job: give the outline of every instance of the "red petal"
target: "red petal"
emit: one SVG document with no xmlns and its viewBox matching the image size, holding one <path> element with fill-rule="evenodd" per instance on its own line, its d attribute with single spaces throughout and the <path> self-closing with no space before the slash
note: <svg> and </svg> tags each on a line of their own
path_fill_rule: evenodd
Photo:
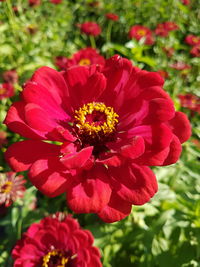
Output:
<svg viewBox="0 0 200 267">
<path fill-rule="evenodd" d="M 24 112 L 25 103 L 23 102 L 15 102 L 10 108 L 8 111 L 7 115 L 4 122 L 11 130 L 27 138 L 36 139 L 42 139 L 40 138 L 46 139 L 44 135 L 45 134 L 41 132 L 33 129 L 29 126 L 27 124 L 25 120 L 25 110 Z"/>
<path fill-rule="evenodd" d="M 50 197 L 54 197 L 66 192 L 68 184 L 69 184 L 70 174 L 66 173 L 65 169 L 61 163 L 59 162 L 59 158 L 57 157 L 53 157 L 46 159 L 42 159 L 35 162 L 31 167 L 28 175 L 31 182 L 44 194 Z"/>
<path fill-rule="evenodd" d="M 60 105 L 64 102 L 64 104 L 67 108 L 69 106 L 68 89 L 64 79 L 63 80 L 62 74 L 55 70 L 51 68 L 47 67 L 41 67 L 36 71 L 31 79 L 31 81 L 37 85 L 41 85 L 47 89 L 50 93 L 51 94 L 53 99 Z"/>
<path fill-rule="evenodd" d="M 91 146 L 83 149 L 78 152 L 71 151 L 73 152 L 71 153 L 69 153 L 65 155 L 65 156 L 60 159 L 60 161 L 66 168 L 71 169 L 76 169 L 84 167 L 84 166 L 87 161 L 91 156 L 92 155 L 93 147 Z"/>
<path fill-rule="evenodd" d="M 182 151 L 182 147 L 180 142 L 177 136 L 174 135 L 174 136 L 171 143 L 170 144 L 170 149 L 169 153 L 167 157 L 163 163 L 162 165 L 167 165 L 174 164 L 180 157 Z"/>
<path fill-rule="evenodd" d="M 144 124 L 156 122 L 154 121 L 166 121 L 170 120 L 174 117 L 175 113 L 174 105 L 172 101 L 168 100 L 169 99 L 155 98 L 157 99 L 152 99 L 149 103 L 149 111 L 148 115 L 144 120 Z"/>
<path fill-rule="evenodd" d="M 151 197 L 155 196 L 154 195 L 157 191 L 157 183 L 156 178 L 154 174 L 151 170 L 151 169 L 145 166 L 141 166 L 134 164 L 124 165 L 120 167 L 122 168 L 110 168 L 110 174 L 116 182 L 113 182 L 114 186 L 114 189 L 121 198 L 130 203 L 136 205 L 142 205 L 149 201 Z"/>
<path fill-rule="evenodd" d="M 70 208 L 75 212 L 80 213 L 84 213 L 99 212 L 109 201 L 111 193 L 111 189 L 109 183 L 108 184 L 109 178 L 107 175 L 107 169 L 102 166 L 95 166 L 88 171 L 84 171 L 79 175 L 78 179 L 74 178 L 74 182 L 72 186 L 68 189 L 67 194 L 67 200 Z"/>
<path fill-rule="evenodd" d="M 97 214 L 104 222 L 109 223 L 115 222 L 121 220 L 130 214 L 132 206 L 131 204 L 126 201 L 125 201 L 119 197 L 116 193 L 113 192 L 110 199 L 109 203 Z"/>
<path fill-rule="evenodd" d="M 134 159 L 140 156 L 144 153 L 145 148 L 144 139 L 141 137 L 135 137 L 127 144 L 121 147 L 121 155 L 122 155 L 127 158 Z"/>
<path fill-rule="evenodd" d="M 11 145 L 7 150 L 5 154 L 5 157 L 8 162 L 13 169 L 18 172 L 19 171 L 24 171 L 28 169 L 36 160 L 40 159 L 44 159 L 52 155 L 58 155 L 60 150 L 60 146 L 43 142 L 41 141 L 27 140 L 25 141 L 17 142 Z"/>
<path fill-rule="evenodd" d="M 96 101 L 97 98 L 101 95 L 104 90 L 106 86 L 106 80 L 102 73 L 98 72 L 98 70 L 96 69 L 92 70 L 93 65 L 91 68 L 81 66 L 77 66 L 69 69 L 65 72 L 63 73 L 63 77 L 64 77 L 69 88 L 70 96 L 70 104 L 74 107 L 72 108 L 76 109 L 82 106 L 83 104 Z"/>
<path fill-rule="evenodd" d="M 176 112 L 175 115 L 175 117 L 171 120 L 169 122 L 170 127 L 175 135 L 179 138 L 180 142 L 183 143 L 189 139 L 191 135 L 191 126 L 189 121 L 187 117 L 184 113 L 180 112 Z"/>
</svg>

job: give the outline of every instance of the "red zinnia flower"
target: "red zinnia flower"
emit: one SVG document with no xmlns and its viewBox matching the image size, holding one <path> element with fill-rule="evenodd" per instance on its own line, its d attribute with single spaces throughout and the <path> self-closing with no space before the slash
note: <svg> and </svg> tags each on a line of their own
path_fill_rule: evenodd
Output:
<svg viewBox="0 0 200 267">
<path fill-rule="evenodd" d="M 195 45 L 190 51 L 190 54 L 195 57 L 200 57 L 200 43 L 199 45 Z"/>
<path fill-rule="evenodd" d="M 197 112 L 200 113 L 200 98 L 198 96 L 190 94 L 182 95 L 181 94 L 179 95 L 178 96 L 180 100 L 181 106 Z"/>
<path fill-rule="evenodd" d="M 145 37 L 145 44 L 150 45 L 152 45 L 154 42 L 152 35 L 152 33 L 150 29 L 144 26 L 140 25 L 135 25 L 130 28 L 129 34 L 129 38 L 136 38 L 134 39 L 139 40 Z"/>
<path fill-rule="evenodd" d="M 62 0 L 50 0 L 50 2 L 54 4 L 58 4 L 62 3 Z"/>
<path fill-rule="evenodd" d="M 27 231 L 17 243 L 12 252 L 12 256 L 14 260 L 14 267 L 20 267 L 24 266 L 29 267 L 51 267 L 58 266 L 62 267 L 69 266 L 76 266 L 101 267 L 102 265 L 100 261 L 100 254 L 98 248 L 92 246 L 94 241 L 93 237 L 90 231 L 81 229 L 77 221 L 69 215 L 67 216 L 61 213 L 57 213 L 56 215 L 50 216 L 43 219 L 38 223 L 32 224 Z"/>
<path fill-rule="evenodd" d="M 0 84 L 0 100 L 4 98 L 8 98 L 13 96 L 14 94 L 14 88 L 12 84 L 8 83 L 2 83 L 4 84 Z"/>
<path fill-rule="evenodd" d="M 41 4 L 41 0 L 29 0 L 29 5 L 32 6 L 37 6 Z"/>
<path fill-rule="evenodd" d="M 181 0 L 181 2 L 185 5 L 190 5 L 190 0 Z"/>
<path fill-rule="evenodd" d="M 148 28 L 144 26 L 138 25 L 134 25 L 136 26 L 131 27 L 129 32 L 129 36 L 130 38 L 134 38 L 139 41 L 141 39 L 145 37 L 145 44 L 147 45 L 151 45 L 155 42 L 154 41 L 151 30 Z"/>
<path fill-rule="evenodd" d="M 79 25 L 79 26 L 82 32 L 86 34 L 87 35 L 98 36 L 101 32 L 101 28 L 97 23 L 93 22 L 86 22 Z"/>
<path fill-rule="evenodd" d="M 109 222 L 120 220 L 130 213 L 132 204 L 141 205 L 150 200 L 157 190 L 157 185 L 155 175 L 148 166 L 161 165 L 167 165 L 177 162 L 181 152 L 181 143 L 186 141 L 190 135 L 190 125 L 185 114 L 179 112 L 175 112 L 172 100 L 162 88 L 164 80 L 158 73 L 149 72 L 133 67 L 131 62 L 117 55 L 107 60 L 103 70 L 97 66 L 76 66 L 60 72 L 47 67 L 40 68 L 25 85 L 22 94 L 22 99 L 11 106 L 5 120 L 6 125 L 12 130 L 29 139 L 11 145 L 5 153 L 7 161 L 17 171 L 29 170 L 29 177 L 32 183 L 41 191 L 50 197 L 54 197 L 67 191 L 67 201 L 70 208 L 77 213 L 97 213 L 102 220 Z M 45 140 L 58 141 L 53 143 L 45 142 Z"/>
<path fill-rule="evenodd" d="M 56 57 L 55 61 L 55 65 L 56 65 L 61 69 L 66 69 L 66 68 L 78 65 L 83 66 L 88 66 L 94 64 L 102 66 L 104 66 L 105 62 L 105 59 L 98 53 L 96 49 L 88 47 L 80 50 L 71 57 L 73 58 L 60 57 Z"/>
<path fill-rule="evenodd" d="M 80 50 L 76 53 L 75 53 L 71 59 L 68 59 L 67 63 L 67 67 L 69 67 L 77 65 L 84 66 L 88 66 L 94 64 L 100 65 L 104 67 L 105 61 L 104 57 L 103 57 L 98 53 L 96 49 L 88 47 Z"/>
<path fill-rule="evenodd" d="M 3 78 L 5 82 L 13 84 L 18 83 L 18 75 L 16 70 L 8 70 L 10 71 L 5 71 L 3 74 Z"/>
<path fill-rule="evenodd" d="M 172 22 L 166 22 L 158 24 L 155 30 L 155 34 L 163 37 L 167 37 L 168 36 L 170 31 L 173 31 L 179 29 L 178 25 L 176 23 Z"/>
<path fill-rule="evenodd" d="M 119 18 L 117 14 L 112 13 L 108 13 L 104 15 L 106 16 L 106 18 L 110 20 L 117 21 L 119 20 Z"/>
<path fill-rule="evenodd" d="M 200 37 L 190 34 L 191 35 L 186 36 L 185 40 L 185 44 L 186 43 L 191 46 L 197 45 L 200 44 Z"/>
<path fill-rule="evenodd" d="M 22 175 L 20 175 L 16 176 L 16 173 L 12 172 L 8 172 L 6 173 L 0 173 L 0 205 L 5 204 L 6 207 L 10 206 L 17 198 L 22 198 L 24 195 L 25 190 L 24 183 L 26 183 L 26 181 L 24 180 Z"/>
</svg>

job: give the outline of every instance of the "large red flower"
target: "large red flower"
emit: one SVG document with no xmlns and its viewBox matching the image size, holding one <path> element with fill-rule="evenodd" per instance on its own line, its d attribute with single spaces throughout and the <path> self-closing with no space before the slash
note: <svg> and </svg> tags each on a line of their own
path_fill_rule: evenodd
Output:
<svg viewBox="0 0 200 267">
<path fill-rule="evenodd" d="M 94 64 L 101 65 L 99 66 L 104 66 L 105 62 L 105 61 L 104 57 L 100 55 L 96 49 L 89 47 L 80 50 L 72 56 L 73 57 L 69 59 L 65 57 L 57 57 L 55 61 L 55 64 L 61 69 L 65 69 L 74 66 L 78 65 L 83 66 L 88 66 Z"/>
<path fill-rule="evenodd" d="M 140 25 L 134 25 L 136 26 L 132 26 L 129 31 L 129 38 L 133 38 L 137 40 L 139 40 L 143 38 L 145 38 L 145 44 L 150 45 L 151 45 L 155 42 L 154 41 L 151 30 L 148 28 L 144 26 Z"/>
<path fill-rule="evenodd" d="M 13 104 L 8 112 L 5 122 L 10 129 L 29 139 L 14 144 L 6 151 L 6 159 L 15 171 L 29 170 L 29 178 L 38 189 L 52 198 L 66 191 L 68 204 L 72 210 L 78 213 L 97 213 L 104 221 L 109 222 L 120 220 L 130 213 L 132 204 L 141 205 L 150 200 L 157 190 L 157 185 L 155 175 L 148 166 L 167 165 L 177 162 L 181 152 L 181 143 L 186 141 L 190 135 L 190 125 L 185 115 L 180 112 L 175 112 L 172 100 L 162 88 L 164 80 L 158 73 L 144 71 L 132 66 L 131 62 L 117 55 L 107 60 L 103 70 L 97 66 L 76 66 L 63 72 L 59 72 L 47 67 L 40 68 L 25 85 L 20 101 Z M 52 143 L 47 142 L 49 139 Z"/>
<path fill-rule="evenodd" d="M 98 248 L 92 246 L 94 240 L 92 234 L 87 230 L 82 230 L 77 221 L 70 216 L 66 216 L 61 213 L 57 213 L 57 214 L 43 219 L 38 223 L 32 224 L 23 236 L 21 240 L 18 241 L 12 252 L 12 256 L 14 260 L 14 264 L 13 267 L 20 267 L 24 266 L 29 267 L 52 267 L 57 266 L 63 267 L 67 266 L 74 267 L 101 267 L 102 265 L 100 261 L 100 254 Z"/>
</svg>

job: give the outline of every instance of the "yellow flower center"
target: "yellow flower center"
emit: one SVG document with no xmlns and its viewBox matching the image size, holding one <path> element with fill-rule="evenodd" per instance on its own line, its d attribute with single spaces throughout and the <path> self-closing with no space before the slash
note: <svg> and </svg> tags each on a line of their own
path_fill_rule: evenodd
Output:
<svg viewBox="0 0 200 267">
<path fill-rule="evenodd" d="M 69 258 L 64 256 L 63 253 L 57 250 L 54 250 L 49 252 L 44 256 L 43 257 L 42 261 L 43 259 L 42 267 L 47 267 L 51 266 L 60 267 L 66 267 L 69 260 Z"/>
<path fill-rule="evenodd" d="M 194 43 L 198 43 L 199 39 L 197 37 L 193 37 L 192 40 Z"/>
<path fill-rule="evenodd" d="M 5 182 L 2 186 L 1 184 L 0 191 L 2 193 L 11 193 L 9 192 L 13 189 L 12 188 L 13 183 L 10 181 Z"/>
<path fill-rule="evenodd" d="M 75 111 L 75 124 L 78 130 L 79 135 L 86 138 L 91 141 L 90 143 L 98 141 L 104 141 L 106 137 L 110 136 L 116 129 L 116 124 L 117 126 L 118 121 L 117 117 L 119 117 L 117 113 L 115 113 L 113 108 L 111 107 L 107 107 L 104 103 L 98 102 L 91 102 L 93 103 L 84 104 L 83 107 L 82 107 Z"/>
<path fill-rule="evenodd" d="M 145 36 L 146 35 L 146 31 L 142 29 L 141 29 L 137 31 L 137 34 L 141 36 Z"/>
<path fill-rule="evenodd" d="M 5 94 L 6 90 L 3 86 L 0 85 L 0 95 L 1 95 Z"/>
<path fill-rule="evenodd" d="M 83 66 L 87 66 L 91 64 L 91 63 L 90 59 L 86 58 L 84 58 L 79 61 L 79 65 Z"/>
</svg>

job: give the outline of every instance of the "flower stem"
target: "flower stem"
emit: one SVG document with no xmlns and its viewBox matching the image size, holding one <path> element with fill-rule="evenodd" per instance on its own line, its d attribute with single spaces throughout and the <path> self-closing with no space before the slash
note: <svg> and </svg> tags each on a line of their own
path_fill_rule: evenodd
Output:
<svg viewBox="0 0 200 267">
<path fill-rule="evenodd" d="M 96 44 L 94 36 L 90 35 L 89 34 L 90 44 L 91 42 L 91 47 L 95 49 L 96 48 Z"/>
<path fill-rule="evenodd" d="M 106 35 L 106 42 L 109 43 L 111 42 L 111 34 L 113 22 L 111 19 L 108 23 L 108 25 Z"/>
</svg>

